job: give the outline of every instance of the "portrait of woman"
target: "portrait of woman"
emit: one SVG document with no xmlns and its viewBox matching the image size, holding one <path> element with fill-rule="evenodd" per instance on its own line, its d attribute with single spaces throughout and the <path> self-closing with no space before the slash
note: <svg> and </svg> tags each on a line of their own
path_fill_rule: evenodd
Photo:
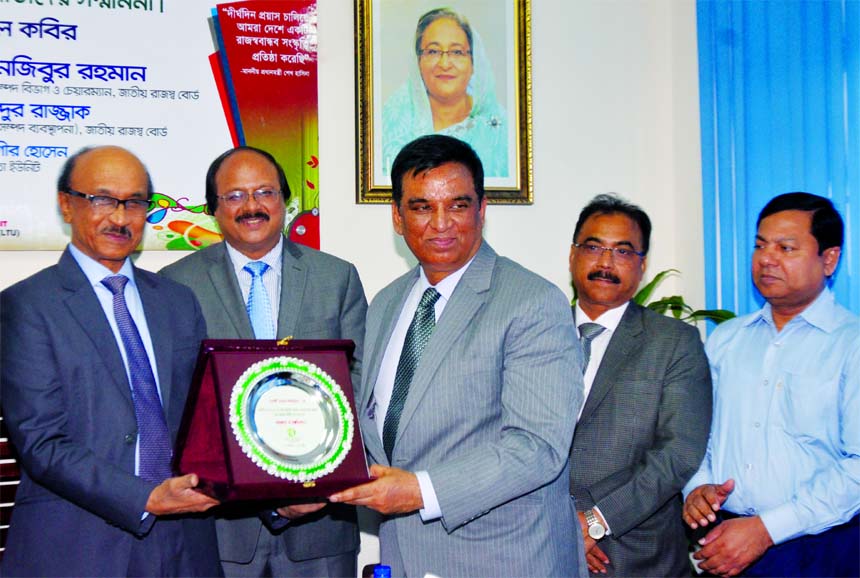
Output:
<svg viewBox="0 0 860 578">
<path fill-rule="evenodd" d="M 383 102 L 382 123 L 383 172 L 387 175 L 394 159 L 403 146 L 418 136 L 433 133 L 445 134 L 466 141 L 474 148 L 482 160 L 486 177 L 508 177 L 508 121 L 504 109 L 498 102 L 493 71 L 484 45 L 478 33 L 462 15 L 448 8 L 437 8 L 422 15 L 418 20 L 413 45 L 408 48 L 415 53 L 409 64 L 408 78 Z"/>
</svg>

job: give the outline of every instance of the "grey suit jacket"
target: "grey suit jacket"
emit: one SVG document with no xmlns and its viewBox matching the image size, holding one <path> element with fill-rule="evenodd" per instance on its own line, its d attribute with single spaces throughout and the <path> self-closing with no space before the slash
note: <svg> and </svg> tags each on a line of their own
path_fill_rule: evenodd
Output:
<svg viewBox="0 0 860 578">
<path fill-rule="evenodd" d="M 631 302 L 609 343 L 576 428 L 571 457 L 571 487 L 579 509 L 584 510 L 597 505 L 613 532 L 598 543 L 612 563 L 607 567 L 609 576 L 690 576 L 686 537 L 681 516 L 682 504 L 681 490 L 697 469 L 704 455 L 710 428 L 712 401 L 710 371 L 698 331 L 685 323 L 656 313 Z"/>
<path fill-rule="evenodd" d="M 568 494 L 568 455 L 574 420 L 582 400 L 580 355 L 566 299 L 559 288 L 494 252 L 485 241 L 460 281 L 437 324 L 414 375 L 400 421 L 391 465 L 411 471 L 428 471 L 443 514 L 441 519 L 424 524 L 417 513 L 385 519 L 380 528 L 381 562 L 392 566 L 394 576 L 422 576 L 428 572 L 441 576 L 578 576 L 586 574 L 575 508 Z M 388 464 L 375 422 L 373 393 L 383 356 L 404 301 L 419 275 L 417 267 L 381 291 L 370 306 L 367 323 L 365 372 L 362 377 L 359 413 L 367 450 L 373 462 Z"/>
<path fill-rule="evenodd" d="M 212 518 L 188 517 L 170 520 L 149 516 L 141 522 L 147 499 L 156 485 L 135 476 L 136 421 L 131 390 L 117 341 L 91 284 L 67 249 L 56 264 L 6 289 L 0 296 L 2 343 L 2 405 L 12 441 L 19 452 L 22 475 L 16 498 L 1 575 L 6 576 L 126 576 L 133 541 L 148 538 L 153 524 L 180 525 L 190 565 L 180 572 L 206 576 L 221 574 Z M 137 268 L 134 274 L 153 344 L 165 416 L 171 435 L 175 440 L 205 325 L 197 302 L 187 288 Z"/>
<path fill-rule="evenodd" d="M 277 332 L 279 338 L 291 335 L 297 339 L 352 339 L 356 344 L 352 373 L 353 383 L 357 387 L 360 371 L 365 318 L 367 306 L 361 282 L 354 266 L 333 256 L 291 242 L 284 238 L 282 284 Z M 190 287 L 200 302 L 208 329 L 208 337 L 254 339 L 253 333 L 235 273 L 224 243 L 217 243 L 164 268 L 160 273 Z M 290 559 L 294 561 L 310 560 L 357 551 L 359 541 L 354 507 L 330 505 L 321 511 L 288 524 L 282 533 Z M 246 563 L 253 559 L 260 533 L 266 531 L 257 512 L 246 510 L 240 513 L 232 512 L 216 521 L 221 560 Z"/>
</svg>

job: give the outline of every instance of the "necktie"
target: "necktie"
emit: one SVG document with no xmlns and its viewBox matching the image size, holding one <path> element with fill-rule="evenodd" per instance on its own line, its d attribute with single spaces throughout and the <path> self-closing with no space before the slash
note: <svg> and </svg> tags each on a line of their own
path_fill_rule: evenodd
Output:
<svg viewBox="0 0 860 578">
<path fill-rule="evenodd" d="M 582 348 L 584 360 L 583 363 L 583 374 L 587 368 L 590 359 L 591 349 L 591 342 L 606 329 L 604 327 L 595 323 L 584 323 L 579 326 L 580 336 L 580 341 Z"/>
<path fill-rule="evenodd" d="M 408 329 L 396 371 L 392 395 L 385 418 L 383 429 L 383 445 L 390 464 L 400 419 L 411 381 L 425 347 L 435 327 L 435 311 L 434 306 L 440 295 L 434 288 L 430 287 L 423 294 L 411 323 Z"/>
<path fill-rule="evenodd" d="M 126 354 L 132 389 L 132 395 L 139 436 L 139 449 L 138 476 L 152 482 L 160 483 L 172 476 L 170 464 L 172 453 L 170 438 L 163 409 L 150 363 L 139 332 L 128 310 L 124 295 L 124 289 L 129 279 L 121 274 L 105 278 L 100 282 L 113 293 L 113 307 L 115 318 Z"/>
<path fill-rule="evenodd" d="M 271 302 L 262 280 L 262 275 L 269 269 L 269 265 L 260 261 L 252 261 L 245 265 L 244 269 L 252 275 L 252 279 L 247 306 L 247 310 L 256 339 L 275 339 L 275 328 L 272 318 Z"/>
</svg>

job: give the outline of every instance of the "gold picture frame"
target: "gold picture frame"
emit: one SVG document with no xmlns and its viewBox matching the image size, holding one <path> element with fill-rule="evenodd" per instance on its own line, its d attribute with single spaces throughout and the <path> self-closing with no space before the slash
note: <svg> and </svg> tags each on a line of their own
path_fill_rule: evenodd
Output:
<svg viewBox="0 0 860 578">
<path fill-rule="evenodd" d="M 533 200 L 532 106 L 531 95 L 531 0 L 454 0 L 450 2 L 435 0 L 356 0 L 357 182 L 357 204 L 387 203 L 391 202 L 390 163 L 399 148 L 417 136 L 433 131 L 434 121 L 429 103 L 432 95 L 427 83 L 433 81 L 433 76 L 421 68 L 418 43 L 426 41 L 426 31 L 416 42 L 416 27 L 422 16 L 443 6 L 451 10 L 466 23 L 472 38 L 465 75 L 471 111 L 466 119 L 445 131 L 470 143 L 480 156 L 485 168 L 485 189 L 488 202 L 496 204 L 531 204 Z M 435 55 L 438 63 L 452 61 L 445 44 Z"/>
</svg>

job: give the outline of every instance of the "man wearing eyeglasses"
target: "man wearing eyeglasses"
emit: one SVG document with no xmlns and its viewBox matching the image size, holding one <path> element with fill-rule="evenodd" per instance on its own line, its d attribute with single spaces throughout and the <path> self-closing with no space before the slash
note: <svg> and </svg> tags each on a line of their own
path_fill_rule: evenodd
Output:
<svg viewBox="0 0 860 578">
<path fill-rule="evenodd" d="M 584 376 L 586 399 L 576 427 L 571 454 L 571 492 L 579 509 L 589 570 L 613 576 L 690 576 L 684 525 L 677 520 L 682 508 L 681 488 L 695 472 L 703 457 L 709 432 L 711 405 L 711 380 L 701 340 L 695 328 L 642 307 L 632 301 L 645 272 L 651 227 L 650 219 L 642 209 L 613 195 L 598 195 L 582 211 L 576 225 L 569 263 L 577 298 L 574 315 L 585 358 Z"/>
<path fill-rule="evenodd" d="M 210 576 L 220 574 L 213 518 L 176 516 L 209 510 L 217 501 L 195 490 L 199 479 L 193 474 L 173 478 L 170 467 L 172 446 L 178 429 L 205 324 L 197 302 L 188 288 L 135 267 L 128 257 L 141 242 L 153 187 L 147 170 L 133 154 L 116 146 L 80 150 L 66 161 L 58 182 L 58 203 L 63 220 L 71 226 L 71 242 L 58 263 L 9 288 L 0 295 L 2 341 L 2 398 L 4 415 L 23 468 L 0 574 L 6 576 Z"/>
<path fill-rule="evenodd" d="M 225 240 L 166 267 L 161 273 L 191 287 L 201 304 L 211 338 L 272 339 L 292 336 L 297 339 L 352 339 L 356 344 L 352 373 L 353 384 L 358 384 L 367 305 L 356 267 L 333 256 L 290 242 L 284 235 L 286 207 L 290 192 L 283 169 L 267 151 L 243 145 L 225 152 L 211 163 L 206 178 L 207 209 L 215 216 Z M 216 522 L 222 563 L 226 576 L 356 576 L 358 538 L 355 508 L 343 505 L 302 504 L 261 512 L 248 508 L 220 516 Z"/>
</svg>

